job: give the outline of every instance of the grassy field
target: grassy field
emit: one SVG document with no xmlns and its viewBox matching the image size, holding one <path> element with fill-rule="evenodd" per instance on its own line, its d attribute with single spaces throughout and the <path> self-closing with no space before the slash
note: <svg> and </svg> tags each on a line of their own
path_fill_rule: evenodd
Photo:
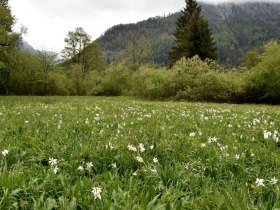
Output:
<svg viewBox="0 0 280 210">
<path fill-rule="evenodd" d="M 0 209 L 113 209 L 140 209 L 151 210 L 168 209 L 172 210 L 189 209 L 280 209 L 280 182 L 280 145 L 279 141 L 280 123 L 280 107 L 276 106 L 238 105 L 167 102 L 152 102 L 121 98 L 69 97 L 0 97 Z"/>
</svg>

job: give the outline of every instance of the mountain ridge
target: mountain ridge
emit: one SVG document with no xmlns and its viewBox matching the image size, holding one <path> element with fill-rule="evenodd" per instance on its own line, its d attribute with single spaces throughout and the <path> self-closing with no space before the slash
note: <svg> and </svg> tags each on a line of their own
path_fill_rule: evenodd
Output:
<svg viewBox="0 0 280 210">
<path fill-rule="evenodd" d="M 253 48 L 257 48 L 272 39 L 280 39 L 280 11 L 280 3 L 258 2 L 250 2 L 248 3 L 229 3 L 211 4 L 201 3 L 203 15 L 208 21 L 216 41 L 219 54 L 219 60 L 222 64 L 234 66 L 242 64 L 242 58 L 247 51 Z M 127 43 L 128 37 L 128 32 L 133 31 L 139 33 L 145 36 L 150 40 L 154 53 L 153 59 L 156 64 L 168 64 L 168 52 L 170 48 L 174 43 L 173 33 L 176 26 L 176 21 L 180 14 L 180 11 L 166 16 L 158 16 L 141 21 L 137 23 L 125 24 L 120 24 L 110 28 L 100 37 L 96 40 L 103 50 L 108 63 L 118 60 Z"/>
</svg>

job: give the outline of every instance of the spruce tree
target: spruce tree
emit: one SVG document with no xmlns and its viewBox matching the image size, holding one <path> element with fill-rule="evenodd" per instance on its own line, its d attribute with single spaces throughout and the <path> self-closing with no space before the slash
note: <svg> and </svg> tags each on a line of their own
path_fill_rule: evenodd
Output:
<svg viewBox="0 0 280 210">
<path fill-rule="evenodd" d="M 197 55 L 203 60 L 209 58 L 215 60 L 217 59 L 217 54 L 214 40 L 213 39 L 212 34 L 209 28 L 207 19 L 206 21 L 201 14 L 201 8 L 195 0 L 186 0 L 186 7 L 181 11 L 182 15 L 178 18 L 176 28 L 174 34 L 176 45 L 172 47 L 169 53 L 170 60 L 172 65 L 178 60 L 183 57 L 190 58 Z"/>
</svg>

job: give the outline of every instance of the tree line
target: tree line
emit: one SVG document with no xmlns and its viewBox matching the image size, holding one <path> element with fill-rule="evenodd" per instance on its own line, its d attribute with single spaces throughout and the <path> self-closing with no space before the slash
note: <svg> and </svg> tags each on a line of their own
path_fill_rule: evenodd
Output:
<svg viewBox="0 0 280 210">
<path fill-rule="evenodd" d="M 35 54 L 21 51 L 19 47 L 21 40 L 21 34 L 12 31 L 14 20 L 7 0 L 0 0 L 1 19 L 0 28 L 0 93 L 8 95 L 72 95 L 111 96 L 126 95 L 161 100 L 169 99 L 176 100 L 205 101 L 243 103 L 279 103 L 280 89 L 280 44 L 276 41 L 269 42 L 260 48 L 249 51 L 244 58 L 242 66 L 237 68 L 227 68 L 217 63 L 217 52 L 216 45 L 207 21 L 201 14 L 201 8 L 195 0 L 186 0 L 186 5 L 177 21 L 177 25 L 174 34 L 177 43 L 169 50 L 170 61 L 169 65 L 165 67 L 155 64 L 151 58 L 154 52 L 149 39 L 144 35 L 133 31 L 126 36 L 127 44 L 121 54 L 112 60 L 110 65 L 106 64 L 102 50 L 96 42 L 92 42 L 90 37 L 81 26 L 68 33 L 65 39 L 65 48 L 61 51 L 62 61 L 57 54 L 44 49 L 40 50 Z"/>
</svg>

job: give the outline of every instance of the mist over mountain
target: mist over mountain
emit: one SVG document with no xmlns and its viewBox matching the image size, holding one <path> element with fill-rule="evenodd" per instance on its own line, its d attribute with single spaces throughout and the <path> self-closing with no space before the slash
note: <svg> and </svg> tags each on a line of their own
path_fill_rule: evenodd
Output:
<svg viewBox="0 0 280 210">
<path fill-rule="evenodd" d="M 233 66 L 241 65 L 244 54 L 250 49 L 259 47 L 270 40 L 275 39 L 280 39 L 280 3 L 262 2 L 256 2 L 254 3 L 244 3 L 240 4 L 234 3 L 209 4 L 201 3 L 203 14 L 208 21 L 216 41 L 219 55 L 219 62 L 226 65 Z M 168 52 L 170 48 L 174 43 L 173 33 L 176 26 L 176 21 L 180 14 L 179 12 L 174 14 L 169 14 L 168 16 L 156 17 L 133 24 L 123 24 L 115 26 L 107 30 L 101 37 L 96 40 L 104 51 L 105 57 L 108 63 L 119 59 L 128 42 L 128 34 L 132 31 L 143 35 L 148 38 L 152 46 L 154 52 L 153 57 L 154 62 L 158 64 L 168 64 Z"/>
<path fill-rule="evenodd" d="M 31 46 L 28 42 L 24 41 L 22 41 L 22 43 L 20 45 L 20 49 L 27 52 L 36 53 L 36 50 L 32 47 L 34 46 Z"/>
</svg>

